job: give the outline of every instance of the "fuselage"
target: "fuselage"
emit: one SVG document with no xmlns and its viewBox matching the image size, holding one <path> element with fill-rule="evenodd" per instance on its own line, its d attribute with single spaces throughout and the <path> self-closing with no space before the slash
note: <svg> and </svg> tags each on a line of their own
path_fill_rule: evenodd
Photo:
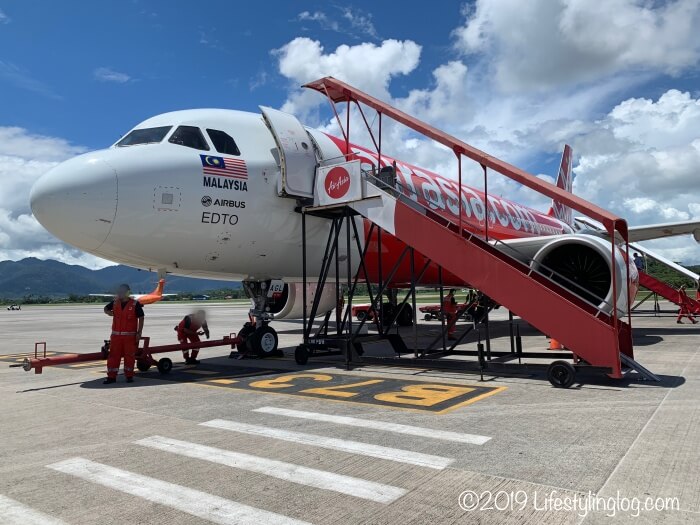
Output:
<svg viewBox="0 0 700 525">
<path fill-rule="evenodd" d="M 31 203 L 35 217 L 58 238 L 96 256 L 131 266 L 191 276 L 227 280 L 283 279 L 290 282 L 302 279 L 302 258 L 301 217 L 296 199 L 280 196 L 280 161 L 277 144 L 260 114 L 218 109 L 202 109 L 166 113 L 144 121 L 113 146 L 68 160 L 45 174 L 32 188 Z M 408 197 L 456 222 L 461 212 L 464 228 L 499 240 L 573 233 L 570 226 L 550 215 L 495 196 L 485 197 L 482 192 L 463 184 L 460 205 L 458 182 L 383 154 L 379 167 L 376 153 L 352 144 L 348 152 L 344 141 L 312 129 L 306 129 L 318 160 L 348 157 L 360 159 L 365 170 L 395 164 L 396 176 Z M 311 276 L 319 270 L 329 228 L 328 220 L 309 216 L 307 223 L 308 263 Z M 367 264 L 372 278 L 376 278 L 378 262 L 389 264 L 398 257 L 404 244 L 387 234 L 383 236 L 381 255 L 372 239 L 367 251 Z M 393 281 L 398 285 L 409 281 L 408 266 L 398 271 Z M 427 271 L 421 284 L 437 284 L 437 269 Z M 467 284 L 447 274 L 444 284 Z"/>
</svg>

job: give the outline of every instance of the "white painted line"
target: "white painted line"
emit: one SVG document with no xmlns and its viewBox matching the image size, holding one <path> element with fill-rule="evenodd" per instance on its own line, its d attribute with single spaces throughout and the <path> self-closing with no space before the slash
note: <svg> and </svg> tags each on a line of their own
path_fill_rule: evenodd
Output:
<svg viewBox="0 0 700 525">
<path fill-rule="evenodd" d="M 274 477 L 286 481 L 337 492 L 344 494 L 382 503 L 390 503 L 406 494 L 407 490 L 392 486 L 373 482 L 284 462 L 178 440 L 157 436 L 153 436 L 135 442 L 136 444 L 185 456 L 254 472 Z"/>
<path fill-rule="evenodd" d="M 65 522 L 54 518 L 16 501 L 6 496 L 0 495 L 0 523 L 7 525 L 65 525 Z"/>
<path fill-rule="evenodd" d="M 369 420 L 345 416 L 333 415 L 271 407 L 263 407 L 252 410 L 255 412 L 334 423 L 338 424 L 411 435 L 468 444 L 481 445 L 489 441 L 491 437 L 479 435 L 453 432 L 399 424 L 381 421 Z"/>
<path fill-rule="evenodd" d="M 258 525 L 262 523 L 281 525 L 310 525 L 305 522 L 267 511 L 262 510 L 207 493 L 95 462 L 79 457 L 48 465 L 48 468 L 139 497 L 151 502 L 167 506 L 194 516 L 222 525 L 243 524 Z"/>
<path fill-rule="evenodd" d="M 237 432 L 273 438 L 296 443 L 313 446 L 383 459 L 441 470 L 453 463 L 452 459 L 393 448 L 353 441 L 260 426 L 218 419 L 199 424 L 204 426 Z"/>
</svg>

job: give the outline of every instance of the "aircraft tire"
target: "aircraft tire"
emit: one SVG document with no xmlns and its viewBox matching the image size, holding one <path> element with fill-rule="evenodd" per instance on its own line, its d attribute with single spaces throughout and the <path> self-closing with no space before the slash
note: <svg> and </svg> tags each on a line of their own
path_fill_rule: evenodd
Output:
<svg viewBox="0 0 700 525">
<path fill-rule="evenodd" d="M 238 344 L 237 342 L 236 348 L 239 353 L 245 353 L 247 349 L 247 345 L 246 344 L 247 338 L 251 336 L 255 332 L 255 328 L 250 322 L 246 322 L 239 332 L 238 331 L 238 336 L 244 340 Z"/>
<path fill-rule="evenodd" d="M 406 304 L 401 310 L 398 317 L 397 324 L 404 327 L 411 326 L 413 325 L 413 310 L 411 305 Z"/>
<path fill-rule="evenodd" d="M 279 355 L 277 351 L 278 345 L 278 337 L 276 332 L 271 326 L 263 326 L 253 331 L 255 332 L 247 337 L 246 342 L 249 351 L 253 352 L 260 357 L 271 357 Z"/>
<path fill-rule="evenodd" d="M 382 304 L 382 324 L 387 327 L 391 322 L 393 318 L 395 312 L 394 307 L 391 303 L 387 302 Z"/>
</svg>

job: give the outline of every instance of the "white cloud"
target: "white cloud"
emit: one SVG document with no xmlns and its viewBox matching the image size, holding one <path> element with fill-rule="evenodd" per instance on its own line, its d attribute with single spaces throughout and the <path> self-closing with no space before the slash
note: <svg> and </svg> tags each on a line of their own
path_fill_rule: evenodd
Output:
<svg viewBox="0 0 700 525">
<path fill-rule="evenodd" d="M 364 37 L 367 36 L 374 39 L 378 37 L 377 31 L 374 25 L 372 15 L 356 8 L 334 6 L 340 15 L 340 19 L 335 18 L 334 13 L 330 14 L 319 10 L 315 11 L 303 11 L 297 15 L 296 21 L 301 22 L 310 22 L 317 23 L 321 29 L 328 31 L 332 31 L 346 34 L 354 38 Z"/>
<path fill-rule="evenodd" d="M 587 0 L 477 0 L 476 5 L 466 11 L 466 23 L 454 31 L 457 49 L 468 54 L 489 54 L 488 68 L 495 74 L 498 87 L 505 92 L 563 86 L 592 81 L 613 73 L 628 71 L 649 71 L 675 74 L 697 63 L 700 56 L 700 41 L 697 37 L 697 28 L 700 24 L 700 3 L 695 0 L 671 0 L 667 2 L 652 2 L 644 0 L 609 0 L 605 2 L 591 2 Z"/>
<path fill-rule="evenodd" d="M 463 103 L 469 101 L 467 78 L 468 67 L 460 61 L 451 61 L 436 68 L 433 72 L 434 86 L 428 88 L 411 90 L 406 98 L 399 103 L 401 109 L 417 117 L 445 123 L 456 123 L 463 122 L 473 114 L 473 109 Z M 462 103 L 462 111 L 454 111 L 457 100 Z"/>
<path fill-rule="evenodd" d="M 333 76 L 357 86 L 375 96 L 385 99 L 389 97 L 388 86 L 393 77 L 406 75 L 415 69 L 419 62 L 421 46 L 411 41 L 386 40 L 379 45 L 364 43 L 352 46 L 344 45 L 338 46 L 334 51 L 327 53 L 319 41 L 302 37 L 298 37 L 273 52 L 278 60 L 279 73 L 291 80 L 296 86 L 326 76 Z M 318 94 L 294 88 L 284 105 L 282 110 L 301 115 L 306 115 L 324 102 Z"/>
<path fill-rule="evenodd" d="M 53 91 L 51 87 L 41 81 L 36 79 L 28 72 L 22 68 L 10 62 L 0 61 L 0 78 L 8 82 L 21 89 L 33 92 L 54 100 L 62 100 L 61 96 Z"/>
<path fill-rule="evenodd" d="M 420 60 L 420 45 L 414 42 L 389 40 L 379 43 L 365 43 L 326 51 L 319 41 L 298 37 L 275 52 L 280 73 L 293 84 L 282 109 L 296 114 L 305 122 L 339 136 L 337 123 L 325 110 L 326 101 L 320 93 L 299 91 L 297 85 L 328 75 L 339 78 L 492 154 L 518 166 L 540 163 L 544 155 L 554 158 L 566 141 L 573 144 L 577 162 L 575 192 L 627 218 L 632 225 L 700 218 L 700 187 L 697 183 L 700 168 L 700 101 L 688 93 L 669 89 L 656 100 L 621 96 L 665 73 L 680 74 L 697 62 L 700 42 L 688 42 L 687 21 L 696 18 L 695 2 L 673 2 L 662 5 L 617 1 L 613 3 L 627 18 L 615 14 L 604 20 L 582 2 L 514 2 L 498 9 L 488 0 L 480 0 L 466 25 L 455 31 L 461 51 L 478 51 L 467 66 L 463 60 L 448 59 L 434 68 L 430 84 L 416 87 L 401 97 L 393 94 L 392 80 L 416 71 Z M 456 173 L 454 155 L 395 126 L 384 124 L 383 150 L 403 159 L 452 177 Z M 495 174 L 489 177 L 489 191 L 541 208 L 547 205 L 546 199 Z M 700 263 L 700 249 L 688 236 L 656 243 L 665 254 L 689 263 Z M 601 32 L 589 30 L 598 23 L 606 29 L 602 41 L 587 47 L 580 41 L 582 28 L 595 35 Z M 644 64 L 636 30 L 659 43 Z M 359 116 L 351 112 L 353 141 L 370 146 L 369 136 L 357 132 L 365 127 Z M 484 178 L 477 166 L 465 163 L 464 179 L 481 188 Z M 680 17 L 687 19 L 675 27 L 676 39 L 668 38 L 669 26 Z M 558 165 L 554 162 L 538 176 L 553 176 Z M 578 27 L 576 36 L 559 30 L 560 24 L 571 30 Z M 518 23 L 504 23 L 512 16 L 520 17 Z"/>
<path fill-rule="evenodd" d="M 356 8 L 343 7 L 342 10 L 342 17 L 349 22 L 351 31 L 356 34 L 363 34 L 376 39 L 378 36 L 376 29 L 373 23 L 371 14 L 362 12 Z"/>
<path fill-rule="evenodd" d="M 303 11 L 297 15 L 297 20 L 303 22 L 308 21 L 313 22 L 317 22 L 322 29 L 336 31 L 340 31 L 340 26 L 337 21 L 330 19 L 324 12 L 320 11 L 316 11 L 312 12 L 308 11 Z"/>
<path fill-rule="evenodd" d="M 0 24 L 8 24 L 11 20 L 1 9 L 0 12 Z"/>
<path fill-rule="evenodd" d="M 29 208 L 29 192 L 32 185 L 40 176 L 61 161 L 83 152 L 84 148 L 73 145 L 63 139 L 31 134 L 24 129 L 16 127 L 0 127 L 0 178 L 3 184 L 3 190 L 0 194 L 0 260 L 12 259 L 16 260 L 28 257 L 37 257 L 43 259 L 53 259 L 72 264 L 81 264 L 91 267 L 101 267 L 112 264 L 65 245 L 52 236 L 34 219 Z"/>
<path fill-rule="evenodd" d="M 125 73 L 117 71 L 107 67 L 100 67 L 93 70 L 93 75 L 96 80 L 104 82 L 109 82 L 123 84 L 133 80 L 131 76 Z"/>
<path fill-rule="evenodd" d="M 250 78 L 249 83 L 249 88 L 251 92 L 263 86 L 267 83 L 268 79 L 268 73 L 264 70 L 260 70 L 255 76 Z"/>
<path fill-rule="evenodd" d="M 700 187 L 697 183 L 700 172 L 700 100 L 678 90 L 669 90 L 656 100 L 633 98 L 620 103 L 585 132 L 572 138 L 580 156 L 576 171 L 578 178 L 574 187 L 582 194 L 603 204 L 625 207 L 640 218 L 649 218 L 651 212 L 658 218 L 670 220 L 690 216 L 689 204 L 700 203 Z M 618 191 L 610 192 L 615 186 Z"/>
</svg>

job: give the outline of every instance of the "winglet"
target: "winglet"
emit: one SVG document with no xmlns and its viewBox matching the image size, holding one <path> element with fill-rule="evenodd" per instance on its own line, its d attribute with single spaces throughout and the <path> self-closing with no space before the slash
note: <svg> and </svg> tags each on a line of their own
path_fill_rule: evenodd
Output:
<svg viewBox="0 0 700 525">
<path fill-rule="evenodd" d="M 156 289 L 152 292 L 152 295 L 161 296 L 162 296 L 164 290 L 165 280 L 166 279 L 160 279 L 158 282 Z"/>
</svg>

